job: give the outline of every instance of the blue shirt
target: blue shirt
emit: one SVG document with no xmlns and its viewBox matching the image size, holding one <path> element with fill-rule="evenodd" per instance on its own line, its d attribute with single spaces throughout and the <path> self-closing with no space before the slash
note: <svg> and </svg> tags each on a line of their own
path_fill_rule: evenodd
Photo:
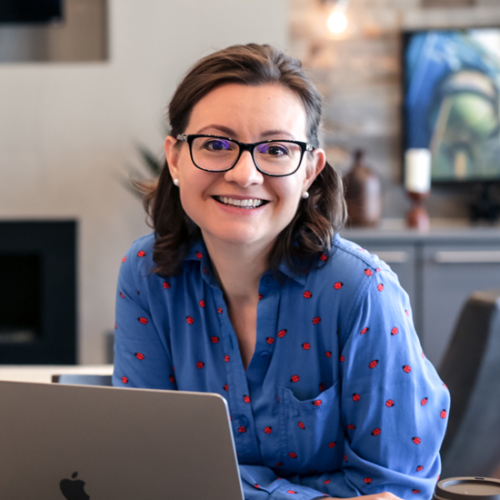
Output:
<svg viewBox="0 0 500 500">
<path fill-rule="evenodd" d="M 278 272 L 283 279 L 268 271 L 260 279 L 255 352 L 246 371 L 242 363 L 237 338 L 229 318 L 223 294 L 213 274 L 209 256 L 202 240 L 193 246 L 183 263 L 181 275 L 165 278 L 151 272 L 154 235 L 147 235 L 135 241 L 122 261 L 117 293 L 114 385 L 120 386 L 219 393 L 228 401 L 246 500 L 308 500 L 322 496 L 349 497 L 387 491 L 406 499 L 430 499 L 440 471 L 439 449 L 446 429 L 449 394 L 430 362 L 426 359 L 414 329 L 409 301 L 395 274 L 377 257 L 336 235 L 331 250 L 317 261 L 321 266 L 304 275 L 296 275 L 283 264 Z"/>
</svg>

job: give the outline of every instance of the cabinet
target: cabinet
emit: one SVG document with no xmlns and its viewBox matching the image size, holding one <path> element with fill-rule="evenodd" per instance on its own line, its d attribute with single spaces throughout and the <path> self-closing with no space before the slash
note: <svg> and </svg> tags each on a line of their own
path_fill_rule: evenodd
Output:
<svg viewBox="0 0 500 500">
<path fill-rule="evenodd" d="M 424 233 L 407 230 L 345 230 L 341 234 L 344 238 L 354 241 L 389 264 L 398 276 L 401 284 L 410 296 L 416 329 L 428 358 L 438 367 L 446 350 L 462 307 L 469 295 L 475 291 L 500 288 L 500 228 L 485 229 L 473 228 L 461 230 L 434 230 Z"/>
</svg>

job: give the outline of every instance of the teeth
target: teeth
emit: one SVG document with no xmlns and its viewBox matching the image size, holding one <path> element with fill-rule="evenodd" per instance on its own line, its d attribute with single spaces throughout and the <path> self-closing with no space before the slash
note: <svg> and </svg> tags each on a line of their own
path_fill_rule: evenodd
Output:
<svg viewBox="0 0 500 500">
<path fill-rule="evenodd" d="M 224 197 L 218 196 L 217 199 L 223 203 L 227 205 L 237 206 L 245 208 L 255 208 L 263 204 L 263 200 L 257 199 L 250 199 L 240 200 Z"/>
</svg>

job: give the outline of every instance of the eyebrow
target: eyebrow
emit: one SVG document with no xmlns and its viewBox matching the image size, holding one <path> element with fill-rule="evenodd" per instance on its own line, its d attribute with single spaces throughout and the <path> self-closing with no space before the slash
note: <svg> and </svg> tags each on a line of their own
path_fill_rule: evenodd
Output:
<svg viewBox="0 0 500 500">
<path fill-rule="evenodd" d="M 198 130 L 196 134 L 202 134 L 206 132 L 210 129 L 215 129 L 228 136 L 228 138 L 236 138 L 237 134 L 234 130 L 228 127 L 221 125 L 216 124 L 212 124 L 204 127 Z M 268 130 L 261 133 L 259 137 L 263 138 L 271 136 L 281 136 L 285 135 L 292 139 L 296 139 L 291 133 L 281 129 L 271 129 L 273 130 Z"/>
</svg>

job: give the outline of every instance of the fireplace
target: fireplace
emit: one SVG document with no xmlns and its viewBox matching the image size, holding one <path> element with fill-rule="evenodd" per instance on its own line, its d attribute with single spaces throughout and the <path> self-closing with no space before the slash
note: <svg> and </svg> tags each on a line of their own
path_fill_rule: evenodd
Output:
<svg viewBox="0 0 500 500">
<path fill-rule="evenodd" d="M 75 221 L 0 221 L 0 364 L 76 364 L 76 241 L 77 225 Z"/>
</svg>

